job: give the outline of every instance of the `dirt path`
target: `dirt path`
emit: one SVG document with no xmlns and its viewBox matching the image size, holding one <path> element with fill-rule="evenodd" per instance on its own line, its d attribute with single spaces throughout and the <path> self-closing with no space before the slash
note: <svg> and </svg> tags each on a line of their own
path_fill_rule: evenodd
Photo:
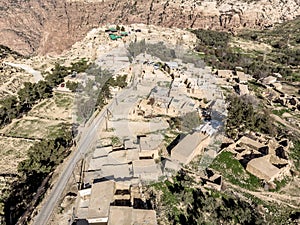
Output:
<svg viewBox="0 0 300 225">
<path fill-rule="evenodd" d="M 282 124 L 291 130 L 295 131 L 299 136 L 300 134 L 300 130 L 292 126 L 284 120 L 279 117 L 279 116 L 272 114 L 271 113 L 271 117 L 272 117 L 278 122 Z"/>
<path fill-rule="evenodd" d="M 278 204 L 282 204 L 288 206 L 292 208 L 299 209 L 300 207 L 300 197 L 290 196 L 273 192 L 259 191 L 261 192 L 255 191 L 251 191 L 232 184 L 227 182 L 224 182 L 224 184 L 237 190 L 240 192 L 242 192 L 250 194 L 262 200 L 270 202 L 275 202 Z M 294 201 L 298 203 L 297 205 L 291 204 L 290 201 Z"/>
<path fill-rule="evenodd" d="M 20 68 L 24 70 L 28 73 L 33 75 L 34 77 L 35 84 L 36 83 L 40 81 L 40 80 L 44 80 L 43 76 L 42 76 L 40 71 L 35 70 L 31 67 L 28 65 L 23 64 L 19 64 L 8 62 L 4 62 L 5 64 L 13 67 Z"/>
<path fill-rule="evenodd" d="M 16 78 L 16 77 L 14 74 L 8 81 L 4 83 L 0 86 L 0 90 L 1 90 L 10 94 L 11 95 L 16 95 L 16 93 L 14 93 L 9 90 L 8 89 L 8 85 L 9 87 Z"/>
</svg>

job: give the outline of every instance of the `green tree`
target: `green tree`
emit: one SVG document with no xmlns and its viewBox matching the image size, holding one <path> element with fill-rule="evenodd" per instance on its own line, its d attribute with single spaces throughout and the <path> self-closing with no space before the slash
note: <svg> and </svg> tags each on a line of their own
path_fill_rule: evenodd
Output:
<svg viewBox="0 0 300 225">
<path fill-rule="evenodd" d="M 72 61 L 71 66 L 72 67 L 68 68 L 70 71 L 76 71 L 78 73 L 85 72 L 89 67 L 90 69 L 90 64 L 87 62 L 89 61 L 84 58 L 83 58 L 77 62 L 73 62 Z"/>
<path fill-rule="evenodd" d="M 34 84 L 27 82 L 24 83 L 24 88 L 20 89 L 18 92 L 19 101 L 21 105 L 21 112 L 27 112 L 39 98 L 39 94 L 36 89 Z"/>
<path fill-rule="evenodd" d="M 52 93 L 53 91 L 51 86 L 45 81 L 40 81 L 35 85 L 35 89 L 38 94 L 40 99 L 43 99 L 52 97 Z"/>
<path fill-rule="evenodd" d="M 0 108 L 0 125 L 2 126 L 6 124 L 11 122 L 12 120 L 18 116 L 19 108 L 17 99 L 15 96 L 11 96 L 4 99 L 0 102 L 1 107 Z"/>
<path fill-rule="evenodd" d="M 273 135 L 277 132 L 276 128 L 273 124 L 273 120 L 270 115 L 270 112 L 258 105 L 256 109 L 253 106 L 251 99 L 244 97 L 239 97 L 235 95 L 232 95 L 227 97 L 228 107 L 228 114 L 226 124 L 226 132 L 228 136 L 234 139 L 237 138 L 237 134 L 241 134 L 247 130 L 252 131 L 256 131 L 264 133 Z"/>
<path fill-rule="evenodd" d="M 77 82 L 67 81 L 66 83 L 66 87 L 72 91 L 73 92 L 75 92 L 76 91 L 78 87 L 78 83 Z"/>
<path fill-rule="evenodd" d="M 48 73 L 45 79 L 52 88 L 56 87 L 58 85 L 64 81 L 64 77 L 66 77 L 70 72 L 68 68 L 59 64 L 55 64 L 55 66 L 51 71 L 51 73 Z"/>
</svg>

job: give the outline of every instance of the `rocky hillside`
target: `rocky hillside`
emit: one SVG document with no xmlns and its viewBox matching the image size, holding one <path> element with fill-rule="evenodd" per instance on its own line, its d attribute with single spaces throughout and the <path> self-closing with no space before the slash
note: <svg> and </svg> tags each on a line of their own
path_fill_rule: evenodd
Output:
<svg viewBox="0 0 300 225">
<path fill-rule="evenodd" d="M 53 53 L 58 53 L 68 48 L 77 41 L 83 38 L 89 29 L 103 25 L 117 23 L 127 24 L 132 23 L 141 23 L 158 25 L 168 27 L 193 28 L 220 29 L 231 30 L 245 27 L 252 28 L 258 28 L 267 27 L 277 22 L 280 22 L 294 18 L 300 14 L 300 0 L 189 0 L 120 0 L 116 1 L 98 0 L 1 0 L 0 5 L 0 43 L 9 47 L 23 54 L 29 54 L 36 53 L 40 54 Z"/>
</svg>

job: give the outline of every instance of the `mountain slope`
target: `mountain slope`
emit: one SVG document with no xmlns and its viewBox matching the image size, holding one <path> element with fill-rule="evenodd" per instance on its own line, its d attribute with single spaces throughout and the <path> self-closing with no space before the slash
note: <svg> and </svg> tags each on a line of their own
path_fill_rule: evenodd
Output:
<svg viewBox="0 0 300 225">
<path fill-rule="evenodd" d="M 272 0 L 243 1 L 216 0 L 210 1 L 206 0 L 202 1 L 190 0 L 134 0 L 130 1 L 126 0 L 116 1 L 94 0 L 3 0 L 0 3 L 0 43 L 24 54 L 28 54 L 37 53 L 41 54 L 52 53 L 59 53 L 68 48 L 77 41 L 83 38 L 89 30 L 100 25 L 115 23 L 129 24 L 132 23 L 141 23 L 159 25 L 167 27 L 219 29 L 234 29 L 243 27 L 254 28 L 269 26 L 274 23 L 291 19 L 300 14 L 300 0 Z"/>
</svg>

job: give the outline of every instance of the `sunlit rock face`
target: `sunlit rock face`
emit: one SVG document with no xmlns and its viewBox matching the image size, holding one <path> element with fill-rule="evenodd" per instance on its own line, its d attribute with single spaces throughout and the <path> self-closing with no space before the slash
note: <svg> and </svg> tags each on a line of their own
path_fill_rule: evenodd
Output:
<svg viewBox="0 0 300 225">
<path fill-rule="evenodd" d="M 269 26 L 275 23 L 295 18 L 300 12 L 300 0 L 260 0 L 248 1 L 242 0 L 238 1 L 226 0 L 222 1 L 218 0 L 209 1 L 183 0 L 120 0 L 116 1 L 96 0 L 1 0 L 0 5 L 0 44 L 8 46 L 14 50 L 26 55 L 31 54 L 40 54 L 59 53 L 66 49 L 70 48 L 75 42 L 82 39 L 88 31 L 100 25 L 140 23 L 158 25 L 168 27 L 234 30 L 245 28 L 261 28 Z"/>
</svg>

